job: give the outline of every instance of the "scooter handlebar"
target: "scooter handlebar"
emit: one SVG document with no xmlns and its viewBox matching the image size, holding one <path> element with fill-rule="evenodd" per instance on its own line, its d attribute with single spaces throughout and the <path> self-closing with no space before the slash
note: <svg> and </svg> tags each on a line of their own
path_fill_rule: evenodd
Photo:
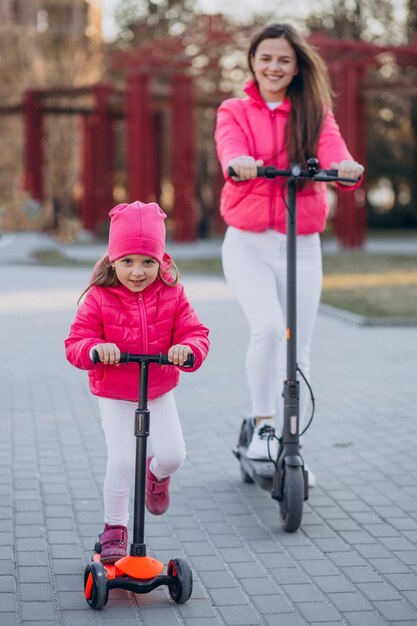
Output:
<svg viewBox="0 0 417 626">
<path fill-rule="evenodd" d="M 273 166 L 257 167 L 257 177 L 268 178 L 272 179 L 278 177 L 288 177 L 292 176 L 305 180 L 310 180 L 318 182 L 344 182 L 357 183 L 361 179 L 339 177 L 338 170 L 332 169 L 324 170 L 308 171 L 302 170 L 298 165 L 294 165 L 290 170 L 281 170 L 277 169 Z M 233 167 L 229 166 L 228 173 L 230 177 L 238 176 Z"/>
<path fill-rule="evenodd" d="M 156 363 L 160 365 L 175 365 L 170 361 L 168 359 L 168 355 L 163 353 L 155 354 L 135 354 L 127 352 L 122 352 L 120 356 L 120 363 L 138 362 L 146 361 L 149 363 Z M 194 367 L 194 354 L 189 354 L 185 362 L 181 367 Z M 92 353 L 92 359 L 94 364 L 100 363 L 100 358 L 98 353 L 95 348 Z"/>
</svg>

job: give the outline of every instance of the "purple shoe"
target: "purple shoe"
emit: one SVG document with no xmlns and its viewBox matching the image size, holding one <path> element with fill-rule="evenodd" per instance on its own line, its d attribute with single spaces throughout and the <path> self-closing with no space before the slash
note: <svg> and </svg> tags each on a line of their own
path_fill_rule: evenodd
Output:
<svg viewBox="0 0 417 626">
<path fill-rule="evenodd" d="M 160 480 L 157 479 L 150 469 L 150 464 L 153 457 L 151 456 L 147 458 L 146 465 L 146 486 L 145 503 L 149 512 L 155 515 L 160 515 L 166 512 L 170 503 L 169 492 L 170 476 Z"/>
<path fill-rule="evenodd" d="M 116 525 L 111 525 L 105 524 L 104 531 L 98 536 L 102 547 L 100 555 L 100 559 L 102 563 L 113 563 L 127 554 L 127 550 L 128 532 L 126 526 Z"/>
</svg>

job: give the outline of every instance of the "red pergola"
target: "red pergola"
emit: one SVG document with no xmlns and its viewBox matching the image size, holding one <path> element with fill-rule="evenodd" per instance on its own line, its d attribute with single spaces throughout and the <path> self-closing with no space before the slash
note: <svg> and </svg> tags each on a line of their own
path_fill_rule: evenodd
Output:
<svg viewBox="0 0 417 626">
<path fill-rule="evenodd" d="M 158 200 L 161 131 L 154 115 L 157 101 L 162 99 L 171 116 L 171 178 L 175 194 L 174 223 L 174 238 L 179 241 L 196 239 L 195 203 L 197 186 L 195 134 L 193 115 L 196 106 L 204 106 L 204 100 L 211 102 L 211 106 L 218 104 L 227 95 L 218 91 L 209 96 L 195 87 L 204 72 L 219 76 L 219 57 L 234 36 L 236 42 L 247 42 L 251 30 L 227 26 L 219 16 L 202 16 L 193 29 L 178 37 L 167 37 L 159 41 L 149 41 L 132 52 L 119 52 L 113 56 L 112 67 L 124 76 L 124 90 L 117 90 L 110 84 L 101 84 L 86 89 L 31 90 L 26 93 L 24 103 L 25 135 L 25 188 L 35 198 L 41 200 L 43 196 L 43 155 L 42 126 L 43 116 L 49 113 L 69 112 L 83 116 L 83 185 L 82 218 L 85 227 L 94 231 L 106 219 L 113 201 L 114 144 L 113 120 L 123 118 L 125 122 L 125 148 L 127 191 L 129 199 Z M 398 47 L 382 47 L 362 42 L 336 40 L 322 34 L 314 34 L 308 40 L 318 48 L 328 65 L 336 98 L 336 117 L 349 147 L 355 158 L 366 165 L 366 140 L 367 96 L 372 87 L 368 79 L 368 70 L 381 64 L 381 54 L 387 52 L 393 54 L 398 65 L 416 64 L 417 45 Z M 338 207 L 335 223 L 335 235 L 344 247 L 361 247 L 366 234 L 366 202 L 364 190 L 360 189 L 352 194 L 338 192 Z M 87 93 L 91 96 L 90 107 L 48 107 L 48 97 L 71 94 L 73 100 Z M 193 59 L 204 56 L 206 62 L 200 72 L 193 70 Z M 161 79 L 165 85 L 162 95 L 158 93 L 154 83 Z"/>
<path fill-rule="evenodd" d="M 309 42 L 319 50 L 329 69 L 335 94 L 336 118 L 353 157 L 366 166 L 367 156 L 367 97 L 387 91 L 417 96 L 417 82 L 415 78 L 411 85 L 408 79 L 370 81 L 368 72 L 381 66 L 384 61 L 384 54 L 389 53 L 399 67 L 416 66 L 417 56 L 417 44 L 398 47 L 378 46 L 367 42 L 333 39 L 322 33 L 316 33 L 309 38 Z M 366 235 L 366 196 L 364 190 L 366 183 L 366 171 L 364 186 L 352 194 L 341 191 L 338 195 L 338 206 L 335 218 L 335 233 L 340 243 L 345 247 L 353 248 L 362 246 Z"/>
</svg>

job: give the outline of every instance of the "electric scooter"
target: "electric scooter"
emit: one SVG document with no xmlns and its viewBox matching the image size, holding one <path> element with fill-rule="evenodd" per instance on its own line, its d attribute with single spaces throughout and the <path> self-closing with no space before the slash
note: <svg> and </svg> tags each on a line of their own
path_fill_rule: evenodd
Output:
<svg viewBox="0 0 417 626">
<path fill-rule="evenodd" d="M 299 434 L 299 382 L 296 377 L 298 371 L 311 391 L 311 387 L 297 366 L 296 353 L 297 328 L 296 322 L 296 202 L 297 184 L 299 180 L 308 180 L 314 182 L 358 182 L 358 179 L 339 178 L 337 170 L 320 170 L 318 161 L 315 157 L 307 160 L 308 170 L 303 170 L 299 164 L 293 164 L 289 170 L 279 170 L 272 166 L 257 167 L 257 176 L 273 179 L 277 177 L 286 177 L 287 196 L 286 200 L 287 216 L 287 314 L 286 349 L 286 379 L 284 383 L 282 396 L 284 401 L 283 424 L 282 433 L 279 439 L 277 459 L 263 460 L 249 459 L 246 454 L 255 427 L 254 418 L 249 417 L 243 420 L 237 445 L 233 452 L 240 462 L 242 480 L 247 483 L 257 483 L 265 490 L 270 492 L 272 498 L 279 502 L 282 528 L 287 532 L 295 532 L 301 525 L 304 501 L 308 499 L 308 474 L 300 451 Z M 229 168 L 229 176 L 236 176 L 233 168 Z M 312 420 L 312 416 L 310 420 L 302 435 L 306 431 Z"/>
<path fill-rule="evenodd" d="M 148 368 L 151 363 L 162 365 L 173 365 L 165 354 L 139 354 L 121 353 L 120 363 L 134 362 L 139 364 L 139 391 L 138 406 L 135 412 L 135 425 L 136 447 L 134 497 L 133 540 L 130 546 L 130 555 L 123 557 L 112 564 L 104 564 L 100 562 L 101 543 L 96 541 L 91 563 L 87 565 L 84 574 L 84 590 L 86 601 L 91 608 L 98 610 L 107 604 L 109 591 L 116 588 L 129 590 L 135 593 L 147 593 L 162 585 L 167 585 L 171 597 L 176 603 L 183 604 L 191 597 L 193 580 L 191 568 L 183 558 L 175 558 L 170 560 L 167 567 L 167 573 L 162 575 L 165 565 L 147 554 L 144 539 L 145 503 L 146 468 L 147 440 L 150 424 L 150 412 L 147 407 L 148 401 Z M 183 366 L 192 367 L 194 363 L 194 355 L 190 354 Z M 100 361 L 98 353 L 94 351 L 93 360 L 96 364 Z"/>
</svg>

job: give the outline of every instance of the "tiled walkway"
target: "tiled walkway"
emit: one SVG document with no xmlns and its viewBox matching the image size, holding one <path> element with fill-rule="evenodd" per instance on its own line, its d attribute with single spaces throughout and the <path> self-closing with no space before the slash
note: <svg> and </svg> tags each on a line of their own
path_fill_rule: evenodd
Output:
<svg viewBox="0 0 417 626">
<path fill-rule="evenodd" d="M 319 317 L 313 348 L 313 383 L 318 412 L 302 449 L 319 482 L 305 506 L 302 527 L 295 535 L 282 532 L 277 505 L 266 492 L 240 481 L 239 466 L 231 451 L 249 403 L 243 366 L 247 333 L 245 321 L 222 279 L 185 278 L 190 299 L 211 329 L 212 349 L 204 367 L 195 374 L 183 375 L 177 394 L 188 451 L 187 460 L 172 482 L 172 507 L 163 518 L 147 518 L 146 536 L 153 555 L 165 562 L 174 556 L 184 556 L 193 568 L 195 584 L 191 600 L 183 605 L 174 605 L 163 588 L 141 597 L 115 590 L 101 613 L 90 610 L 82 596 L 83 571 L 103 521 L 101 494 L 105 461 L 104 442 L 95 399 L 89 393 L 85 374 L 66 363 L 62 345 L 75 311 L 76 298 L 88 280 L 89 270 L 0 264 L 0 626 L 111 624 L 115 626 L 228 625 L 315 626 L 343 624 L 366 626 L 417 625 L 417 327 L 389 328 L 360 327 L 327 317 Z"/>
</svg>

